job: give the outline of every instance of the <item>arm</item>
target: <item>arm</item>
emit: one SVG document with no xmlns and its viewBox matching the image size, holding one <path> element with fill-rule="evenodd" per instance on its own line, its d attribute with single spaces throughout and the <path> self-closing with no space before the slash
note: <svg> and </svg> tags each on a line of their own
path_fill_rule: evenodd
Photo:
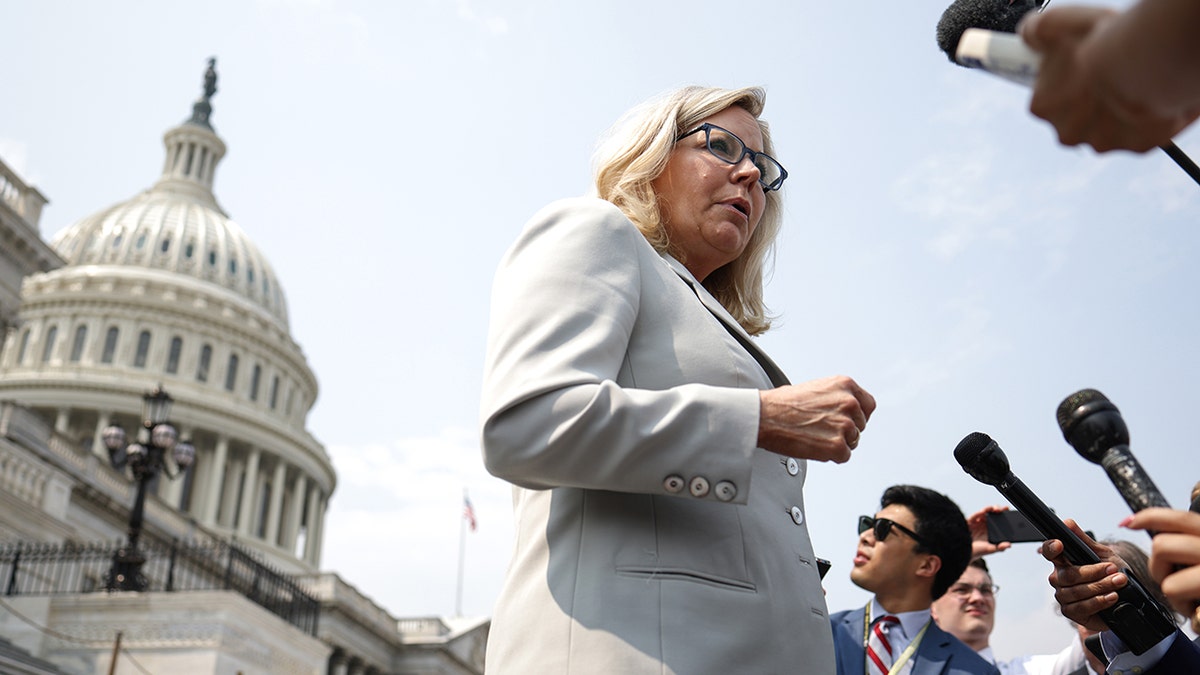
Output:
<svg viewBox="0 0 1200 675">
<path fill-rule="evenodd" d="M 642 277 L 653 273 L 641 265 L 657 262 L 646 255 L 644 238 L 614 206 L 598 200 L 570 200 L 553 205 L 535 216 L 501 264 L 494 283 L 483 391 L 483 452 L 488 471 L 517 485 L 534 489 L 569 486 L 632 492 L 662 492 L 664 478 L 687 466 L 690 475 L 721 476 L 742 485 L 749 483 L 749 457 L 754 450 L 759 410 L 758 390 L 688 384 L 655 391 L 617 385 L 641 306 Z"/>
<path fill-rule="evenodd" d="M 1200 114 L 1200 23 L 1200 4 L 1190 0 L 1142 0 L 1124 13 L 1096 7 L 1066 6 L 1029 14 L 1017 29 L 1027 44 L 1043 56 L 1030 107 L 1033 114 L 1054 124 L 1061 142 L 1068 145 L 1090 144 L 1098 151 L 1125 149 L 1141 152 L 1166 143 Z"/>
</svg>

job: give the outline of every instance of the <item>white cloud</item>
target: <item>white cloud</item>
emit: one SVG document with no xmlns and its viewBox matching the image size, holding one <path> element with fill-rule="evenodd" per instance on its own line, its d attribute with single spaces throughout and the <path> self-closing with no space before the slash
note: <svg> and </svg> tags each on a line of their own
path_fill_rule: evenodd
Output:
<svg viewBox="0 0 1200 675">
<path fill-rule="evenodd" d="M 457 17 L 468 23 L 478 25 L 491 35 L 501 35 L 508 32 L 509 26 L 505 18 L 498 16 L 482 16 L 475 9 L 468 0 L 458 0 L 456 11 Z"/>
<path fill-rule="evenodd" d="M 939 228 L 927 241 L 927 248 L 940 259 L 951 259 L 962 253 L 976 240 L 998 236 L 993 225 L 1004 220 L 1018 202 L 1010 185 L 992 178 L 995 148 L 988 144 L 980 144 L 974 149 L 930 155 L 914 164 L 908 171 L 894 182 L 890 191 L 893 199 L 901 209 L 916 214 L 921 221 Z"/>
</svg>

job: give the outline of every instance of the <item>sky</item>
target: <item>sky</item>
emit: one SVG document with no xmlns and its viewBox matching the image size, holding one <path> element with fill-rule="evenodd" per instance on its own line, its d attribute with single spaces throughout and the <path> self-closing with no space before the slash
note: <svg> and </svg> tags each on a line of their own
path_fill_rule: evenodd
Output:
<svg viewBox="0 0 1200 675">
<path fill-rule="evenodd" d="M 181 3 L 0 0 L 0 157 L 51 200 L 40 221 L 44 238 L 151 185 L 162 169 L 162 133 L 188 118 L 210 55 L 220 75 L 211 121 L 229 149 L 216 174 L 216 198 L 271 261 L 288 295 L 291 330 L 320 381 L 320 396 L 306 423 L 332 457 L 339 481 L 327 517 L 322 563 L 397 617 L 491 614 L 512 544 L 510 487 L 483 470 L 478 443 L 479 396 L 491 281 L 497 263 L 526 220 L 546 203 L 590 190 L 590 156 L 598 137 L 631 105 L 680 85 L 764 86 L 778 158 L 787 168 L 784 226 L 766 296 L 778 320 L 760 342 L 793 381 L 848 374 L 874 395 L 879 404 L 850 463 L 811 465 L 805 494 L 816 553 L 834 562 L 825 585 L 831 611 L 864 604 L 868 594 L 849 583 L 857 515 L 874 512 L 887 485 L 912 482 L 948 493 L 967 514 L 1004 497 L 963 473 L 951 453 L 964 435 L 983 430 L 1004 447 L 1014 473 L 1058 513 L 1097 533 L 1149 544 L 1145 535 L 1117 528 L 1128 509 L 1099 467 L 1087 463 L 1064 442 L 1054 420 L 1058 403 L 1080 388 L 1098 388 L 1120 408 L 1131 430 L 1133 451 L 1169 501 L 1182 507 L 1200 472 L 1186 424 L 1197 407 L 1200 259 L 1200 188 L 1161 152 L 1103 154 L 1058 145 L 1051 127 L 1028 114 L 1028 91 L 1003 79 L 952 65 L 936 46 L 934 28 L 946 4 L 738 3 L 620 0 L 598 2 L 238 0 Z M 989 560 L 1000 591 L 994 649 L 1001 656 L 1058 651 L 1074 635 L 1053 609 L 1046 563 L 1029 543 Z M 1175 139 L 1184 151 L 1200 158 L 1200 133 L 1193 128 Z M 474 505 L 479 529 L 463 532 L 463 490 Z"/>
</svg>

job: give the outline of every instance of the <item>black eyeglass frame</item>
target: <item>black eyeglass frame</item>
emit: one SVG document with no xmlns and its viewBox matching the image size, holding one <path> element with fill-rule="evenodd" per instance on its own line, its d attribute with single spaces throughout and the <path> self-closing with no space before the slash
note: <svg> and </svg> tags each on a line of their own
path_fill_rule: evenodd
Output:
<svg viewBox="0 0 1200 675">
<path fill-rule="evenodd" d="M 762 157 L 774 164 L 779 170 L 780 176 L 770 184 L 764 182 L 761 170 L 758 182 L 766 192 L 779 190 L 789 174 L 780 162 L 766 153 L 752 151 L 743 140 L 732 132 L 720 126 L 705 122 L 691 131 L 682 134 L 676 137 L 675 142 L 677 143 L 687 137 L 703 131 L 705 135 L 705 147 L 710 154 L 722 161 L 736 166 L 748 154 L 752 163 L 757 167 L 756 158 Z M 711 143 L 711 129 L 716 129 L 729 135 L 741 143 L 743 150 L 736 160 L 730 161 L 713 150 Z"/>
<path fill-rule="evenodd" d="M 877 541 L 885 541 L 893 527 L 904 533 L 921 545 L 933 551 L 934 547 L 912 530 L 890 519 L 863 515 L 859 517 L 858 531 L 860 535 L 869 529 L 873 529 Z"/>
</svg>

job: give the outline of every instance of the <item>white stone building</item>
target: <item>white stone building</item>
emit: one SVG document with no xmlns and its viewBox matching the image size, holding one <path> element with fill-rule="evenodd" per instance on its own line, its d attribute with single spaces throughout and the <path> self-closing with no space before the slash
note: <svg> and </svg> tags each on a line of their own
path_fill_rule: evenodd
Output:
<svg viewBox="0 0 1200 675">
<path fill-rule="evenodd" d="M 0 162 L 0 327 L 5 331 L 0 360 L 0 549 L 0 583 L 10 582 L 0 610 L 0 638 L 12 643 L 14 658 L 44 665 L 8 671 L 0 648 L 0 672 L 55 672 L 106 672 L 114 654 L 153 673 L 481 673 L 487 621 L 457 625 L 440 618 L 396 619 L 334 574 L 319 572 L 324 515 L 337 480 L 325 448 L 304 427 L 318 390 L 316 378 L 289 329 L 285 294 L 267 259 L 220 206 L 213 192 L 215 171 L 227 148 L 210 123 L 215 76 L 210 63 L 209 78 L 189 120 L 165 133 L 166 156 L 161 176 L 148 190 L 70 225 L 45 246 L 37 229 L 44 198 Z M 107 558 L 75 553 L 77 544 L 122 540 L 136 491 L 135 482 L 102 440 L 103 430 L 117 424 L 132 434 L 141 427 L 142 394 L 160 384 L 176 400 L 169 419 L 196 448 L 196 463 L 174 481 L 161 476 L 150 484 L 141 541 L 153 552 L 145 567 L 159 575 L 145 592 L 104 592 Z M 231 570 L 243 551 L 258 561 L 251 586 L 198 580 L 192 590 L 166 590 L 187 567 L 170 542 L 201 542 L 197 561 L 210 552 Z M 307 596 L 319 603 L 319 613 L 294 609 Z M 260 593 L 259 573 L 276 580 L 269 593 Z M 32 543 L 50 544 L 37 568 Z M 112 648 L 120 629 L 121 650 Z"/>
</svg>

